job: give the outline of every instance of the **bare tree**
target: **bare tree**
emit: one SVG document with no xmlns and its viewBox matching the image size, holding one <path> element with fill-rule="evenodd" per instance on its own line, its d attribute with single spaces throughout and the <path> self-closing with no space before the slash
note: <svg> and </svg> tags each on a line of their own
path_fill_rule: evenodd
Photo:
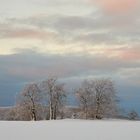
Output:
<svg viewBox="0 0 140 140">
<path fill-rule="evenodd" d="M 96 119 L 102 119 L 106 114 L 106 116 L 109 115 L 113 116 L 117 109 L 116 102 L 116 98 L 114 86 L 113 82 L 109 79 L 98 79 L 94 80 L 89 80 L 85 81 L 82 83 L 82 87 L 77 91 L 77 96 L 80 103 L 83 107 L 82 109 L 83 109 L 86 115 L 86 119 L 88 114 L 90 117 L 94 117 Z"/>
<path fill-rule="evenodd" d="M 58 118 L 57 117 L 58 113 L 60 113 L 60 107 L 62 110 L 63 103 L 64 105 L 64 100 L 66 96 L 64 89 L 64 84 L 61 84 L 57 82 L 57 78 L 52 77 L 52 78 L 47 79 L 47 80 L 42 82 L 42 87 L 43 91 L 47 98 L 46 97 L 47 101 L 47 105 L 49 106 L 49 118 L 50 120 Z"/>
<path fill-rule="evenodd" d="M 37 107 L 38 109 L 40 102 L 41 104 L 41 93 L 39 88 L 37 84 L 33 83 L 35 84 L 30 84 L 25 87 L 21 93 L 18 99 L 17 104 L 18 109 L 21 109 L 16 112 L 20 113 L 19 112 L 24 116 L 29 119 L 30 117 L 30 120 L 37 120 Z"/>
<path fill-rule="evenodd" d="M 93 103 L 93 98 L 92 100 L 93 96 L 92 87 L 90 83 L 87 81 L 83 81 L 81 88 L 79 88 L 76 92 L 77 99 L 79 100 L 80 106 L 81 108 L 84 112 L 84 117 L 87 119 L 89 115 L 90 110 Z"/>
<path fill-rule="evenodd" d="M 92 82 L 92 84 L 94 87 L 94 110 L 95 108 L 94 113 L 94 118 L 99 119 L 103 118 L 105 114 L 106 115 L 110 115 L 113 116 L 117 109 L 116 102 L 116 98 L 114 85 L 112 81 L 108 79 L 98 79 L 100 80 L 96 80 Z"/>
</svg>

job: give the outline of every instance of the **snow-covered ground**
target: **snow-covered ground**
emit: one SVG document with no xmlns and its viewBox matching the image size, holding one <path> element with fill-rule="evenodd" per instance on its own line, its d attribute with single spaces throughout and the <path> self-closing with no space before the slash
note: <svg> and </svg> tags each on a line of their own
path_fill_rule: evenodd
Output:
<svg viewBox="0 0 140 140">
<path fill-rule="evenodd" d="M 99 121 L 91 120 L 58 120 L 54 121 L 50 121 L 30 122 L 7 122 L 9 121 L 0 122 L 0 139 L 3 140 L 140 140 L 140 122 L 136 121 L 131 121 L 111 120 L 105 120 Z"/>
</svg>

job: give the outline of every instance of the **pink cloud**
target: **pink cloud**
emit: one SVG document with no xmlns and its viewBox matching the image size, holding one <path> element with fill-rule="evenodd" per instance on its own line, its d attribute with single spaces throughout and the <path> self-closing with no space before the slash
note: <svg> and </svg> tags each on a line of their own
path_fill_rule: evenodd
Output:
<svg viewBox="0 0 140 140">
<path fill-rule="evenodd" d="M 127 14 L 132 12 L 138 9 L 140 5 L 138 4 L 140 4 L 139 0 L 90 0 L 95 3 L 100 7 L 104 10 L 103 11 L 107 12 L 109 14 L 124 14 L 128 13 Z"/>
<path fill-rule="evenodd" d="M 28 38 L 32 39 L 30 38 L 35 39 L 42 39 L 46 38 L 55 37 L 56 34 L 52 32 L 43 31 L 39 30 L 31 29 L 16 29 L 18 30 L 14 29 L 16 30 L 10 30 L 12 31 L 8 32 L 6 36 L 12 38 Z"/>
<path fill-rule="evenodd" d="M 140 60 L 140 49 L 136 49 L 130 48 L 132 49 L 129 49 L 120 53 L 120 56 L 122 59 L 131 60 L 129 61 L 133 60 L 137 60 L 135 61 Z"/>
<path fill-rule="evenodd" d="M 57 38 L 58 34 L 56 32 L 52 31 L 45 29 L 47 30 L 42 30 L 37 28 L 23 27 L 24 28 L 20 27 L 15 27 L 9 24 L 0 24 L 1 38 L 19 38 L 34 39 L 40 39 L 42 40 L 47 38 L 48 39 L 52 39 Z"/>
<path fill-rule="evenodd" d="M 139 46 L 135 46 L 137 47 L 130 47 L 116 48 L 105 49 L 103 50 L 104 54 L 109 55 L 107 54 L 111 54 L 113 57 L 117 57 L 117 59 L 120 59 L 124 61 L 140 61 L 140 50 Z"/>
</svg>

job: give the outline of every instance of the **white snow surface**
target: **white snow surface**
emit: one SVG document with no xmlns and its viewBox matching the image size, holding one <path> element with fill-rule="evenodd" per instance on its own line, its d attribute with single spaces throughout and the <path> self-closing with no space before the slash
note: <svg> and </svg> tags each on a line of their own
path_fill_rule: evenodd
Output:
<svg viewBox="0 0 140 140">
<path fill-rule="evenodd" d="M 1 121 L 0 124 L 0 140 L 140 140 L 140 122 L 138 121 L 133 121 L 113 120 L 99 120 L 101 121 L 95 120 L 69 120 L 65 119 L 67 120 L 44 121 L 32 122 L 34 121 L 27 122 L 13 121 L 15 122 L 5 121 Z"/>
</svg>

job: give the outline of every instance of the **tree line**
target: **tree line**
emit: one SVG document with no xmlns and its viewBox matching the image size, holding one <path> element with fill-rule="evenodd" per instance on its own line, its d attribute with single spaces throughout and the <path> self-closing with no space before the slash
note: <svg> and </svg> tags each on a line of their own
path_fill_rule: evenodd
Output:
<svg viewBox="0 0 140 140">
<path fill-rule="evenodd" d="M 115 86 L 114 82 L 110 79 L 106 79 L 102 78 L 98 79 L 90 79 L 84 80 L 81 84 L 81 86 L 74 90 L 74 98 L 76 98 L 77 103 L 77 107 L 68 107 L 67 101 L 68 93 L 65 88 L 65 83 L 61 83 L 56 77 L 52 77 L 38 83 L 33 83 L 27 84 L 21 92 L 21 93 L 17 95 L 16 103 L 12 110 L 7 115 L 9 118 L 9 120 L 35 120 L 33 121 L 40 120 L 51 120 L 67 118 L 91 119 L 115 118 L 119 117 L 118 98 L 116 92 Z M 137 116 L 136 112 L 130 112 L 131 118 L 137 117 Z"/>
</svg>

